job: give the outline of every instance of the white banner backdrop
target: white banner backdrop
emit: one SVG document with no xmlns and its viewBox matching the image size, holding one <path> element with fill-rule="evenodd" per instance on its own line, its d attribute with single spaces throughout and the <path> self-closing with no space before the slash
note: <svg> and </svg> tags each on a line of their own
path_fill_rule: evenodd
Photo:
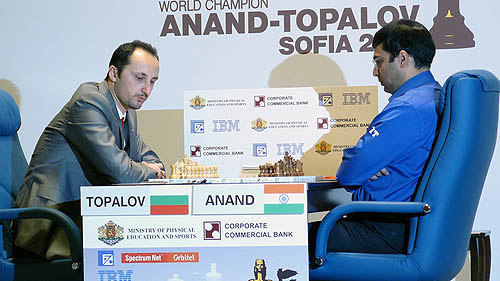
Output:
<svg viewBox="0 0 500 281">
<path fill-rule="evenodd" d="M 335 86 L 360 86 L 377 84 L 372 72 L 370 40 L 372 35 L 384 24 L 395 18 L 413 18 L 439 34 L 443 30 L 442 18 L 448 15 L 449 10 L 464 16 L 464 26 L 459 20 L 460 31 L 454 30 L 455 34 L 466 35 L 472 32 L 473 38 L 462 38 L 465 43 L 446 47 L 440 45 L 431 70 L 442 84 L 448 76 L 459 70 L 475 68 L 488 69 L 500 77 L 500 65 L 495 57 L 500 41 L 494 21 L 500 8 L 500 2 L 463 0 L 415 1 L 390 0 L 378 1 L 343 0 L 333 1 L 321 0 L 307 1 L 293 0 L 241 1 L 205 0 L 135 1 L 131 0 L 45 1 L 18 0 L 1 2 L 0 15 L 0 87 L 8 90 L 16 96 L 21 108 L 22 122 L 20 138 L 28 160 L 43 129 L 81 83 L 87 81 L 100 81 L 104 78 L 112 51 L 121 43 L 137 39 L 148 41 L 158 48 L 160 59 L 160 79 L 144 109 L 182 109 L 184 90 L 207 90 L 330 85 Z M 500 230 L 500 225 L 494 216 L 498 211 L 500 173 L 495 173 L 500 167 L 500 157 L 498 148 L 492 163 L 476 218 L 475 228 L 492 230 L 493 252 L 500 252 L 500 243 L 496 243 Z M 500 263 L 493 254 L 491 280 L 498 279 Z M 276 79 L 273 70 L 281 66 L 290 67 L 290 74 Z M 316 70 L 327 63 L 341 71 L 333 77 L 327 72 Z M 379 109 L 386 104 L 388 96 L 379 89 Z M 305 58 L 308 67 L 292 63 Z M 312 51 L 315 56 L 298 53 Z M 302 85 L 312 80 L 315 85 Z M 313 77 L 305 82 L 304 77 Z"/>
</svg>

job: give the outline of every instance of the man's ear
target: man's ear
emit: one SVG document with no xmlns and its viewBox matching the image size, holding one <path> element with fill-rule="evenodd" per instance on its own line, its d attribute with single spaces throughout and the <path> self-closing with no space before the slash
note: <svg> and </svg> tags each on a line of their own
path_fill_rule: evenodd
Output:
<svg viewBox="0 0 500 281">
<path fill-rule="evenodd" d="M 405 50 L 401 50 L 399 53 L 399 63 L 401 68 L 405 67 L 409 64 L 410 60 L 410 56 Z"/>
<path fill-rule="evenodd" d="M 111 65 L 108 70 L 108 77 L 112 82 L 116 82 L 116 81 L 118 77 L 118 72 L 117 68 L 113 65 Z"/>
</svg>

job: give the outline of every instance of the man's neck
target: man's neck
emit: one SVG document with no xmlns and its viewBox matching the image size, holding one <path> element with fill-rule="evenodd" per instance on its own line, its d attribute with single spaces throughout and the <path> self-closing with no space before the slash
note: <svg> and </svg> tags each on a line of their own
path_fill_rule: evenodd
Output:
<svg viewBox="0 0 500 281">
<path fill-rule="evenodd" d="M 113 82 L 107 81 L 108 85 L 108 87 L 114 100 L 117 107 L 121 113 L 121 115 L 125 115 L 126 114 L 127 110 L 119 100 L 115 92 L 114 86 L 116 85 Z"/>
</svg>

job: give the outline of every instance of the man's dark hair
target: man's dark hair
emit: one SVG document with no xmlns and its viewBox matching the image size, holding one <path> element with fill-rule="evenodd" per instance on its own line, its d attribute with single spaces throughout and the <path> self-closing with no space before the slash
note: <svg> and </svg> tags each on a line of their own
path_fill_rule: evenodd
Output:
<svg viewBox="0 0 500 281">
<path fill-rule="evenodd" d="M 382 49 L 390 54 L 390 58 L 389 62 L 393 62 L 395 57 L 398 55 L 401 50 L 405 50 L 414 59 L 416 68 L 419 69 L 423 67 L 430 67 L 435 54 L 436 50 L 431 34 L 423 25 L 415 21 L 409 20 L 397 20 L 386 25 L 381 29 L 375 33 L 372 46 L 375 48 L 382 43 Z"/>
<path fill-rule="evenodd" d="M 155 57 L 159 62 L 159 57 L 157 51 L 151 44 L 138 40 L 134 40 L 134 41 L 121 44 L 114 52 L 109 62 L 109 66 L 113 65 L 117 68 L 118 72 L 118 76 L 120 76 L 125 66 L 130 65 L 130 57 L 137 47 L 143 49 Z M 107 72 L 105 80 L 109 77 Z"/>
</svg>

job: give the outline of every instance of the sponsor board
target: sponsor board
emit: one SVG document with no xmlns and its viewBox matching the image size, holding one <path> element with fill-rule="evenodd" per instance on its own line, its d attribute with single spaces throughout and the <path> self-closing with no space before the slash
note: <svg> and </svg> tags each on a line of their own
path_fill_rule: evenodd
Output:
<svg viewBox="0 0 500 281">
<path fill-rule="evenodd" d="M 184 117 L 185 130 L 184 141 L 186 154 L 196 157 L 196 161 L 205 165 L 219 165 L 219 176 L 226 178 L 238 177 L 243 166 L 257 167 L 267 162 L 276 162 L 282 159 L 286 152 L 303 162 L 305 176 L 322 176 L 334 174 L 340 162 L 343 153 L 332 150 L 328 153 L 324 151 L 317 152 L 316 145 L 322 140 L 332 145 L 354 145 L 363 133 L 378 110 L 377 87 L 371 86 L 351 87 L 318 87 L 251 89 L 188 91 L 184 93 L 185 104 Z M 202 103 L 204 99 L 205 106 L 198 110 L 192 107 Z M 205 147 L 220 148 L 226 149 L 205 149 Z"/>
</svg>

